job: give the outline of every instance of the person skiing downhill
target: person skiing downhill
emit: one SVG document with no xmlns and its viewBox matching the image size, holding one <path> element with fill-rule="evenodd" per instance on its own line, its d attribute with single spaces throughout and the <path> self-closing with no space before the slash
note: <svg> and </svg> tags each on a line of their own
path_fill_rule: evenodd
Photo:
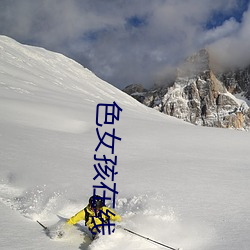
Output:
<svg viewBox="0 0 250 250">
<path fill-rule="evenodd" d="M 91 232 L 92 234 L 93 239 L 95 238 L 98 232 L 100 232 L 99 227 L 101 228 L 103 225 L 109 222 L 109 220 L 114 221 L 120 222 L 122 220 L 121 219 L 120 215 L 119 215 L 109 208 L 103 205 L 103 198 L 97 195 L 89 197 L 89 204 L 83 209 L 77 213 L 69 219 L 68 218 L 67 224 L 72 225 L 73 225 L 82 220 L 85 220 L 85 224 Z"/>
</svg>

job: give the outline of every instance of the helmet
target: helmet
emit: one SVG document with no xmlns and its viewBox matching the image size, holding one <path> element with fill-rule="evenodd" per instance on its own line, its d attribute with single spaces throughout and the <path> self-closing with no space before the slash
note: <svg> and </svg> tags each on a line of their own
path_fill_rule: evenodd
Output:
<svg viewBox="0 0 250 250">
<path fill-rule="evenodd" d="M 103 207 L 103 198 L 97 195 L 93 196 L 92 195 L 89 199 L 89 205 L 92 210 L 92 208 L 96 209 L 99 209 Z"/>
</svg>

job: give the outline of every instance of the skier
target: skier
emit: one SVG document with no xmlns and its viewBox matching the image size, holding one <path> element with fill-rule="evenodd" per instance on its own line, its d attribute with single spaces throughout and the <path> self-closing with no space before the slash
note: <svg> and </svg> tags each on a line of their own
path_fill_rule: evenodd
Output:
<svg viewBox="0 0 250 250">
<path fill-rule="evenodd" d="M 82 220 L 85 220 L 85 224 L 91 232 L 92 234 L 93 239 L 95 238 L 98 232 L 100 232 L 99 226 L 100 228 L 103 227 L 106 223 L 106 225 L 110 225 L 110 220 L 119 222 L 121 221 L 121 217 L 112 210 L 109 208 L 105 206 L 103 206 L 103 198 L 97 195 L 96 194 L 94 198 L 92 195 L 89 199 L 89 203 L 86 207 L 70 218 L 67 222 L 67 224 L 72 225 L 73 225 Z"/>
</svg>

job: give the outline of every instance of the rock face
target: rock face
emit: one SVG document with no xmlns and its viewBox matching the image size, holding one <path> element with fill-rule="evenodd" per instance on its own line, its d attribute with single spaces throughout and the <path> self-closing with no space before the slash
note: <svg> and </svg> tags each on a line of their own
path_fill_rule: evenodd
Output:
<svg viewBox="0 0 250 250">
<path fill-rule="evenodd" d="M 250 66 L 249 66 L 244 69 L 228 70 L 228 71 L 221 74 L 218 74 L 218 79 L 224 83 L 227 88 L 229 92 L 234 94 L 241 93 L 249 100 L 250 100 Z"/>
<path fill-rule="evenodd" d="M 250 67 L 248 70 L 223 73 L 218 76 L 214 74 L 211 69 L 208 50 L 203 49 L 196 54 L 190 57 L 178 68 L 176 80 L 170 87 L 168 86 L 155 87 L 148 91 L 141 88 L 130 94 L 144 104 L 166 114 L 182 119 L 193 124 L 213 127 L 217 127 L 241 129 L 248 129 L 250 126 L 250 110 L 246 102 L 237 98 L 232 94 L 239 93 L 244 93 L 245 97 L 250 96 L 249 85 Z"/>
<path fill-rule="evenodd" d="M 139 84 L 130 84 L 132 85 L 128 85 L 125 89 L 122 90 L 126 93 L 132 96 L 137 100 L 138 100 L 138 101 L 143 103 L 144 99 L 144 95 L 145 95 L 147 91 L 148 90 L 144 89 L 143 85 Z"/>
</svg>

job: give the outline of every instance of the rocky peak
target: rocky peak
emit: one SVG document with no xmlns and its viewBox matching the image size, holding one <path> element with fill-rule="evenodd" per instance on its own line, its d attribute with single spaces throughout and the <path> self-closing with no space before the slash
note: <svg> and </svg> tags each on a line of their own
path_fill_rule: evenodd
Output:
<svg viewBox="0 0 250 250">
<path fill-rule="evenodd" d="M 132 84 L 130 85 L 129 85 L 123 89 L 124 92 L 132 96 L 137 100 L 138 100 L 138 101 L 143 103 L 144 99 L 145 99 L 144 95 L 145 95 L 147 91 L 142 84 Z"/>
<path fill-rule="evenodd" d="M 193 55 L 187 58 L 184 63 L 183 63 L 178 67 L 177 72 L 177 77 L 193 77 L 197 75 L 201 75 L 205 74 L 206 76 L 206 72 L 210 70 L 210 66 L 209 54 L 207 50 L 206 49 L 202 49 Z"/>
<path fill-rule="evenodd" d="M 250 127 L 250 110 L 246 102 L 236 98 L 233 94 L 243 90 L 246 86 L 249 88 L 250 67 L 246 70 L 242 71 L 232 72 L 216 75 L 211 68 L 209 52 L 205 49 L 202 50 L 187 58 L 183 64 L 181 64 L 177 70 L 177 77 L 171 86 L 166 86 L 156 87 L 148 91 L 141 92 L 139 101 L 150 107 L 154 108 L 168 115 L 174 116 L 197 125 L 228 128 L 247 129 Z M 134 96 L 133 92 L 131 95 Z"/>
<path fill-rule="evenodd" d="M 142 84 L 133 84 L 129 85 L 126 87 L 125 88 L 123 91 L 128 94 L 130 95 L 136 93 L 136 92 L 141 93 L 145 92 L 146 91 L 147 91 Z"/>
</svg>

